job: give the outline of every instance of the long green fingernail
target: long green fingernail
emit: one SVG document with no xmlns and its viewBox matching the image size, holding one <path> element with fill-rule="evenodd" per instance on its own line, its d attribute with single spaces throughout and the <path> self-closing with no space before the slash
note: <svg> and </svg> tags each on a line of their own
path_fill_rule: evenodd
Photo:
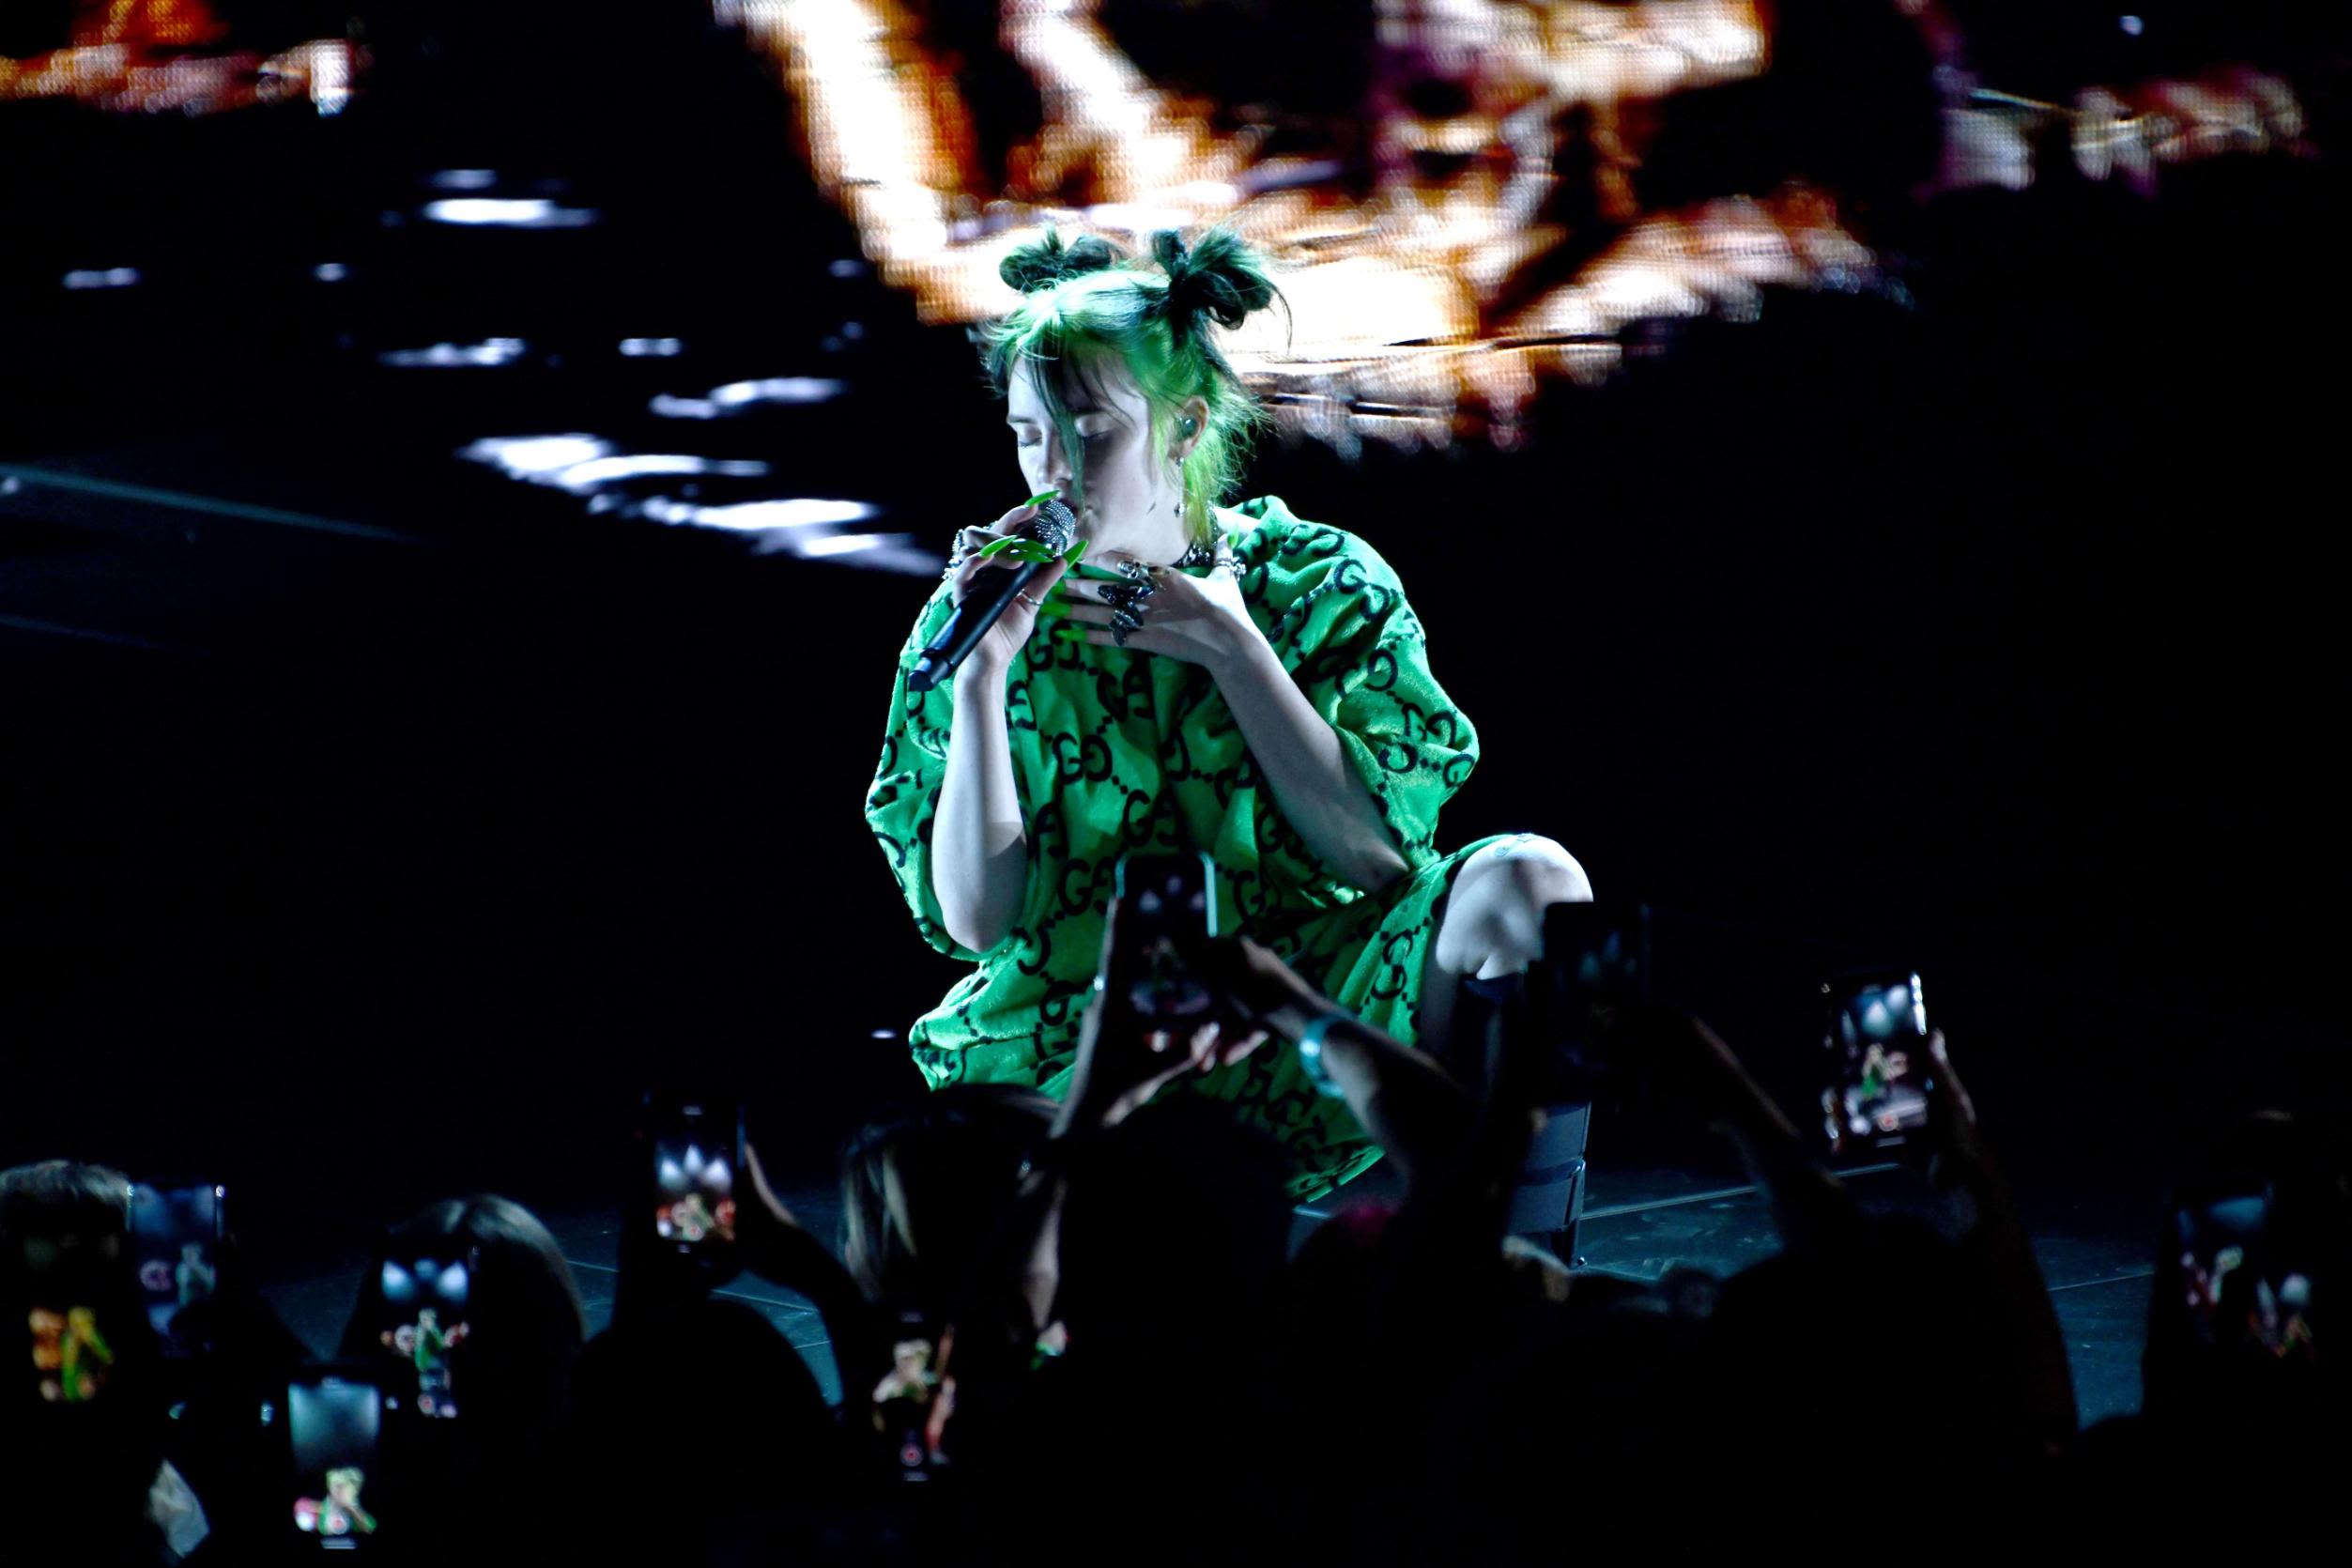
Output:
<svg viewBox="0 0 2352 1568">
<path fill-rule="evenodd" d="M 1023 504 L 1027 506 L 1034 506 L 1045 500 L 1057 497 L 1060 492 L 1056 489 L 1050 489 L 1032 496 Z"/>
<path fill-rule="evenodd" d="M 1043 619 L 1058 619 L 1067 617 L 1071 613 L 1068 604 L 1058 602 L 1050 598 L 1035 611 L 1038 617 Z"/>
<path fill-rule="evenodd" d="M 1087 549 L 1087 541 L 1082 539 L 1075 542 L 1062 556 L 1065 562 L 1073 566 L 1077 564 Z"/>
</svg>

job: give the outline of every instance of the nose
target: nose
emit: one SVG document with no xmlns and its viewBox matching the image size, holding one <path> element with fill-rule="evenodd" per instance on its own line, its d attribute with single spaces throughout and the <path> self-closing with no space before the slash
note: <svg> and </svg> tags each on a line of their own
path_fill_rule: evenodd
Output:
<svg viewBox="0 0 2352 1568">
<path fill-rule="evenodd" d="M 1069 487 L 1071 476 L 1068 456 L 1057 434 L 1050 431 L 1043 438 L 1041 477 L 1046 484 L 1067 491 Z"/>
</svg>

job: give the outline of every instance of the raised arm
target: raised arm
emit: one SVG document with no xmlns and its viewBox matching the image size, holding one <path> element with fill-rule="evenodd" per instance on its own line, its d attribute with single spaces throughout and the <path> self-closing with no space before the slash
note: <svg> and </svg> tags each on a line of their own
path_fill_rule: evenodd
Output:
<svg viewBox="0 0 2352 1568">
<path fill-rule="evenodd" d="M 908 686 L 906 673 L 917 653 L 984 573 L 1021 564 L 1012 555 L 982 556 L 980 550 L 1027 521 L 1034 510 L 1026 504 L 1005 515 L 992 528 L 967 528 L 959 534 L 952 592 L 935 597 L 902 652 L 893 703 L 894 729 L 867 807 L 868 820 L 888 853 L 912 909 L 932 944 L 960 957 L 976 958 L 1006 940 L 1019 917 L 1026 884 L 1026 832 L 1012 763 L 1006 699 L 1007 669 L 1037 624 L 1034 605 L 1065 570 L 1056 562 L 1040 575 L 1024 598 L 1012 601 L 957 670 L 951 685 L 917 694 Z"/>
</svg>

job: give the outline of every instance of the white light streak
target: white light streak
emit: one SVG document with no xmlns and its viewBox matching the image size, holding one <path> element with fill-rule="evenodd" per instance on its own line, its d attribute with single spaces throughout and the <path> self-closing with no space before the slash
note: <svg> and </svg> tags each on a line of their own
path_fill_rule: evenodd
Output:
<svg viewBox="0 0 2352 1568">
<path fill-rule="evenodd" d="M 805 498 L 785 498 L 719 505 L 701 505 L 661 497 L 646 502 L 643 515 L 656 521 L 718 529 L 736 532 L 761 532 L 854 523 L 879 516 L 880 509 L 870 504 L 854 500 Z"/>
<path fill-rule="evenodd" d="M 493 338 L 475 345 L 438 344 L 422 348 L 383 351 L 377 356 L 379 363 L 399 368 L 499 367 L 510 364 L 520 358 L 528 346 L 519 338 Z"/>
<path fill-rule="evenodd" d="M 660 417 L 706 420 L 729 416 L 759 404 L 813 404 L 839 398 L 849 390 L 846 382 L 832 378 L 802 377 L 782 377 L 727 383 L 700 398 L 658 394 L 649 402 L 650 411 Z"/>
<path fill-rule="evenodd" d="M 609 442 L 581 433 L 554 436 L 480 438 L 458 452 L 461 458 L 498 467 L 515 478 L 534 481 L 609 453 L 614 450 Z"/>
<path fill-rule="evenodd" d="M 457 225 L 490 226 L 539 229 L 589 226 L 598 222 L 599 213 L 593 208 L 564 208 L 546 198 L 454 197 L 426 202 L 420 214 L 427 221 Z"/>
</svg>

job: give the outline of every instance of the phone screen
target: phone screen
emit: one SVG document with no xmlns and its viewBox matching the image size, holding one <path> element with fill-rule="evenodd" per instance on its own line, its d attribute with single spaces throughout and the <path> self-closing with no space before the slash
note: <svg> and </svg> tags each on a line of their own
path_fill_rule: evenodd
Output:
<svg viewBox="0 0 2352 1568">
<path fill-rule="evenodd" d="M 367 1489 L 377 1477 L 383 1396 L 377 1383 L 325 1371 L 296 1378 L 287 1389 L 287 1419 L 292 1455 L 292 1521 L 295 1530 L 325 1550 L 355 1550 L 377 1534 L 380 1521 L 367 1500 Z"/>
<path fill-rule="evenodd" d="M 1202 1020 L 1215 1008 L 1215 993 L 1185 962 L 1182 950 L 1216 935 L 1211 865 L 1207 855 L 1136 855 L 1119 861 L 1116 891 L 1122 941 L 1136 958 L 1130 989 L 1130 1003 L 1139 1018 L 1157 1020 Z"/>
<path fill-rule="evenodd" d="M 448 1420 L 458 1415 L 456 1381 L 453 1372 L 453 1353 L 471 1337 L 468 1313 L 474 1261 L 470 1253 L 389 1258 L 380 1267 L 380 1284 L 387 1320 L 377 1335 L 385 1354 L 400 1369 L 384 1395 L 386 1407 L 396 1409 L 405 1404 L 423 1420 Z"/>
<path fill-rule="evenodd" d="M 1647 906 L 1581 901 L 1554 903 L 1545 910 L 1543 962 L 1555 974 L 1564 992 L 1589 1004 L 1620 1005 L 1643 999 L 1649 993 Z"/>
<path fill-rule="evenodd" d="M 132 1351 L 139 1328 L 139 1308 L 123 1262 L 124 1237 L 110 1226 L 81 1229 L 30 1230 L 16 1238 L 12 1262 L 22 1267 L 19 1301 L 29 1338 L 29 1371 L 36 1396 L 45 1405 L 87 1405 L 103 1399 L 123 1370 L 122 1358 Z"/>
<path fill-rule="evenodd" d="M 179 1360 L 199 1353 L 204 1347 L 197 1335 L 179 1330 L 182 1310 L 210 1299 L 216 1289 L 220 1242 L 223 1232 L 224 1187 L 210 1183 L 160 1188 L 140 1182 L 131 1189 L 131 1229 L 139 1289 L 150 1322 L 165 1356 Z"/>
<path fill-rule="evenodd" d="M 1829 1007 L 1823 1040 L 1832 1080 L 1823 1094 L 1824 1125 L 1833 1148 L 1893 1149 L 1929 1124 L 1929 1061 L 1925 1048 L 1928 1030 L 1922 985 L 1915 972 L 1892 975 L 1828 982 L 1822 988 Z"/>
<path fill-rule="evenodd" d="M 892 1367 L 871 1393 L 875 1432 L 887 1443 L 901 1479 L 920 1483 L 946 1461 L 939 1447 L 945 1410 L 941 1403 L 943 1345 L 940 1328 L 916 1314 L 904 1314 L 893 1332 Z"/>
<path fill-rule="evenodd" d="M 1553 1083 L 1545 1093 L 1556 1102 L 1586 1101 L 1608 1091 L 1618 1082 L 1617 1053 L 1609 1045 L 1626 1024 L 1626 1010 L 1650 995 L 1649 910 L 1643 903 L 1579 901 L 1549 904 L 1544 914 L 1542 956 L 1530 971 L 1530 993 L 1540 1026 L 1553 1050 Z"/>
<path fill-rule="evenodd" d="M 116 1360 L 115 1336 L 102 1310 L 73 1295 L 46 1293 L 50 1299 L 37 1301 L 28 1310 L 32 1368 L 38 1395 L 45 1404 L 87 1405 L 102 1397 L 112 1378 Z"/>
<path fill-rule="evenodd" d="M 2201 1344 L 2224 1348 L 2258 1348 L 2280 1360 L 2315 1360 L 2314 1271 L 2275 1231 L 2270 1199 L 2264 1190 L 2217 1195 L 2191 1196 L 2175 1212 L 2184 1302 L 2193 1332 Z"/>
<path fill-rule="evenodd" d="M 652 1219 L 658 1241 L 686 1254 L 708 1253 L 731 1245 L 736 1237 L 736 1186 L 740 1165 L 740 1123 L 735 1106 L 713 1101 L 675 1101 L 655 1107 L 652 1120 Z"/>
</svg>

